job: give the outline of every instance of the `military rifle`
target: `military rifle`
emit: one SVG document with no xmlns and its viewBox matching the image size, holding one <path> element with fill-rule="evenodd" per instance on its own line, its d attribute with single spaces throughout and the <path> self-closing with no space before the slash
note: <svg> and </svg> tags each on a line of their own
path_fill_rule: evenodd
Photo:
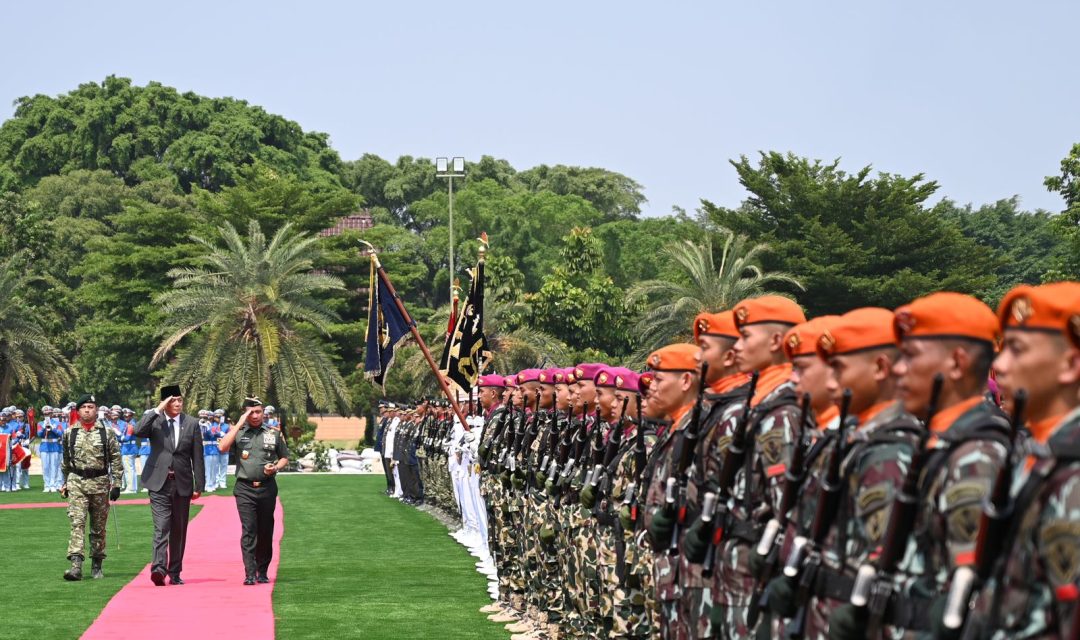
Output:
<svg viewBox="0 0 1080 640">
<path fill-rule="evenodd" d="M 831 526 L 835 521 L 844 492 L 842 465 L 846 454 L 848 418 L 852 396 L 851 389 L 844 389 L 841 402 L 836 443 L 831 452 L 827 469 L 818 491 L 815 515 L 811 525 L 809 538 L 798 536 L 793 541 L 791 552 L 784 570 L 784 575 L 791 579 L 799 578 L 799 588 L 796 596 L 799 609 L 792 623 L 795 637 L 802 637 L 808 611 L 808 600 L 822 560 L 822 549 Z"/>
<path fill-rule="evenodd" d="M 671 540 L 667 552 L 672 555 L 677 554 L 679 550 L 680 529 L 686 525 L 686 497 L 688 478 L 688 470 L 693 461 L 695 452 L 700 435 L 702 406 L 708 369 L 708 364 L 702 361 L 699 377 L 696 400 L 691 413 L 690 423 L 684 429 L 676 448 L 675 457 L 677 463 L 673 476 L 677 482 L 677 489 L 674 507 L 674 522 Z"/>
<path fill-rule="evenodd" d="M 795 506 L 806 476 L 805 461 L 807 451 L 809 447 L 808 438 L 811 395 L 804 392 L 801 405 L 801 417 L 791 461 L 785 472 L 785 485 L 779 511 L 769 520 L 754 552 L 764 559 L 763 569 L 755 578 L 756 584 L 749 607 L 747 619 L 749 626 L 753 628 L 757 620 L 766 585 L 775 573 L 783 539 L 782 535 L 787 526 L 789 513 Z"/>
<path fill-rule="evenodd" d="M 753 436 L 750 432 L 750 419 L 753 409 L 752 404 L 760 374 L 756 371 L 751 374 L 744 406 L 723 459 L 717 484 L 718 492 L 714 514 L 711 520 L 713 530 L 711 542 L 706 548 L 702 570 L 704 575 L 711 576 L 715 567 L 716 550 L 723 539 L 724 530 L 730 515 L 728 503 L 734 492 L 737 472 L 745 463 L 753 444 Z"/>
<path fill-rule="evenodd" d="M 625 427 L 626 415 L 626 410 L 629 400 L 627 396 L 623 401 L 619 419 L 615 425 L 609 437 L 602 464 L 595 467 L 591 484 L 594 489 L 596 497 L 592 513 L 596 515 L 601 509 L 601 503 L 603 498 L 610 490 L 611 479 L 609 474 L 610 468 L 617 455 L 622 443 L 622 433 Z"/>
<path fill-rule="evenodd" d="M 930 432 L 930 425 L 938 409 L 944 378 L 939 372 L 934 378 L 924 430 L 920 435 L 918 445 L 900 491 L 893 501 L 883 545 L 875 566 L 869 563 L 862 565 L 858 571 L 852 591 L 850 602 L 856 609 L 866 612 L 868 617 L 868 638 L 877 638 L 880 634 L 889 602 L 894 591 L 894 576 L 906 551 L 910 537 L 914 533 L 920 499 L 919 483 L 922 473 L 932 454 L 926 447 Z"/>
<path fill-rule="evenodd" d="M 953 575 L 942 618 L 943 628 L 952 631 L 964 628 L 973 592 L 990 578 L 999 562 L 1003 568 L 1005 562 L 1006 542 L 1014 513 L 1015 502 L 1010 490 L 1020 447 L 1018 440 L 1021 433 L 1027 401 L 1027 390 L 1021 389 L 1014 394 L 1013 410 L 1010 422 L 1012 447 L 998 471 L 991 494 L 983 509 L 976 544 L 974 567 L 968 565 L 958 566 Z"/>
</svg>

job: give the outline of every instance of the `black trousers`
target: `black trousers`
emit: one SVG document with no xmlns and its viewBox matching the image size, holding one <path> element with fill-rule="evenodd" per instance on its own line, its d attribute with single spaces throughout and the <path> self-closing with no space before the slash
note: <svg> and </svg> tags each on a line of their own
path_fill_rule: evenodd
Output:
<svg viewBox="0 0 1080 640">
<path fill-rule="evenodd" d="M 416 500 L 423 497 L 419 472 L 419 466 L 403 463 L 399 467 L 399 475 L 401 479 L 404 497 Z"/>
<path fill-rule="evenodd" d="M 191 497 L 177 495 L 175 479 L 171 477 L 166 479 L 161 491 L 149 491 L 154 530 L 153 543 L 153 557 L 151 567 L 152 572 L 164 573 L 177 578 L 181 573 L 188 526 Z"/>
<path fill-rule="evenodd" d="M 259 488 L 238 479 L 234 487 L 234 495 L 241 523 L 242 533 L 240 542 L 246 577 L 266 576 L 273 554 L 272 545 L 275 523 L 275 512 L 278 490 L 275 479 L 262 482 Z"/>
<path fill-rule="evenodd" d="M 387 491 L 391 493 L 395 493 L 395 484 L 392 466 L 393 459 L 384 456 L 383 461 L 384 471 L 387 483 Z"/>
</svg>

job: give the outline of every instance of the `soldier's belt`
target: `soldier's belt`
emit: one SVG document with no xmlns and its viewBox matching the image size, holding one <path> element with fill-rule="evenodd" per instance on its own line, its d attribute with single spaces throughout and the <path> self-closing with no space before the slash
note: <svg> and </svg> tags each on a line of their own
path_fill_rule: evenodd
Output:
<svg viewBox="0 0 1080 640">
<path fill-rule="evenodd" d="M 40 442 L 47 443 L 54 443 L 59 442 L 59 439 L 55 438 L 45 438 L 40 440 L 42 441 Z"/>
<path fill-rule="evenodd" d="M 71 472 L 85 479 L 91 479 L 107 475 L 108 471 L 105 469 L 95 470 L 75 469 Z"/>
<path fill-rule="evenodd" d="M 725 523 L 723 535 L 725 539 L 735 538 L 756 546 L 760 539 L 764 526 L 756 522 L 744 520 L 740 518 L 729 517 L 727 522 Z"/>
<path fill-rule="evenodd" d="M 929 631 L 932 627 L 930 617 L 931 599 L 915 595 L 907 595 L 894 592 L 890 597 L 884 616 L 884 622 L 907 631 Z"/>
<path fill-rule="evenodd" d="M 855 579 L 826 566 L 819 566 L 810 592 L 819 599 L 826 598 L 843 602 L 849 602 Z"/>
</svg>

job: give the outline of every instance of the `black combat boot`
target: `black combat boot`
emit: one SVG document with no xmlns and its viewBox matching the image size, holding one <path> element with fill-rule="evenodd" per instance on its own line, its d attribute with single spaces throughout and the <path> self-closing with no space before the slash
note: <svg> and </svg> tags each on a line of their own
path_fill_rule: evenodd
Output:
<svg viewBox="0 0 1080 640">
<path fill-rule="evenodd" d="M 92 579 L 99 579 L 104 577 L 102 570 L 102 566 L 103 558 L 92 558 Z"/>
<path fill-rule="evenodd" d="M 72 563 L 71 567 L 64 573 L 64 579 L 70 581 L 78 581 L 82 579 L 82 565 L 85 558 L 81 555 L 72 555 L 70 559 Z"/>
</svg>

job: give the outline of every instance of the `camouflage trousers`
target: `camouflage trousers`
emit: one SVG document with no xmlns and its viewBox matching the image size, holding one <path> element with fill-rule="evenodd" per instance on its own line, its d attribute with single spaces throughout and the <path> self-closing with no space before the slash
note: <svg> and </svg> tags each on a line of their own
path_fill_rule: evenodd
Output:
<svg viewBox="0 0 1080 640">
<path fill-rule="evenodd" d="M 574 531 L 572 552 L 575 556 L 577 567 L 575 591 L 577 598 L 575 605 L 581 615 L 582 621 L 581 632 L 588 637 L 595 637 L 601 634 L 603 619 L 601 613 L 599 563 L 599 548 L 594 521 L 589 511 L 578 504 L 574 517 Z"/>
<path fill-rule="evenodd" d="M 753 595 L 755 583 L 750 567 L 750 554 L 754 552 L 750 544 L 742 540 L 732 539 L 723 541 L 717 552 L 717 568 L 713 585 L 716 611 L 712 613 L 713 628 L 712 637 L 724 639 L 739 639 L 749 637 L 751 632 L 747 619 L 749 605 Z"/>
<path fill-rule="evenodd" d="M 68 558 L 77 555 L 84 556 L 86 530 L 89 522 L 90 557 L 104 559 L 106 555 L 106 528 L 109 511 L 108 493 L 87 493 L 77 485 L 68 484 L 68 516 L 71 522 L 71 530 L 67 554 Z"/>
<path fill-rule="evenodd" d="M 654 551 L 652 574 L 654 588 L 658 604 L 658 624 L 660 635 L 664 640 L 688 640 L 691 636 L 685 620 L 681 603 L 682 591 L 679 581 L 678 571 L 679 567 L 679 557 L 669 554 L 667 550 Z"/>
<path fill-rule="evenodd" d="M 577 505 L 561 505 L 557 510 L 560 525 L 557 534 L 557 543 L 561 552 L 563 617 L 561 627 L 565 635 L 576 638 L 584 638 L 584 616 L 587 612 L 587 607 L 579 590 L 580 584 L 578 577 L 579 570 L 577 554 L 574 553 L 577 530 L 575 526 L 577 511 Z"/>
<path fill-rule="evenodd" d="M 621 537 L 624 551 L 621 570 L 606 574 L 609 582 L 605 590 L 611 593 L 613 612 L 611 638 L 650 638 L 654 634 L 653 615 L 650 609 L 651 603 L 646 591 L 650 587 L 651 577 L 651 554 L 648 550 L 638 546 L 632 533 L 623 532 Z"/>
</svg>

